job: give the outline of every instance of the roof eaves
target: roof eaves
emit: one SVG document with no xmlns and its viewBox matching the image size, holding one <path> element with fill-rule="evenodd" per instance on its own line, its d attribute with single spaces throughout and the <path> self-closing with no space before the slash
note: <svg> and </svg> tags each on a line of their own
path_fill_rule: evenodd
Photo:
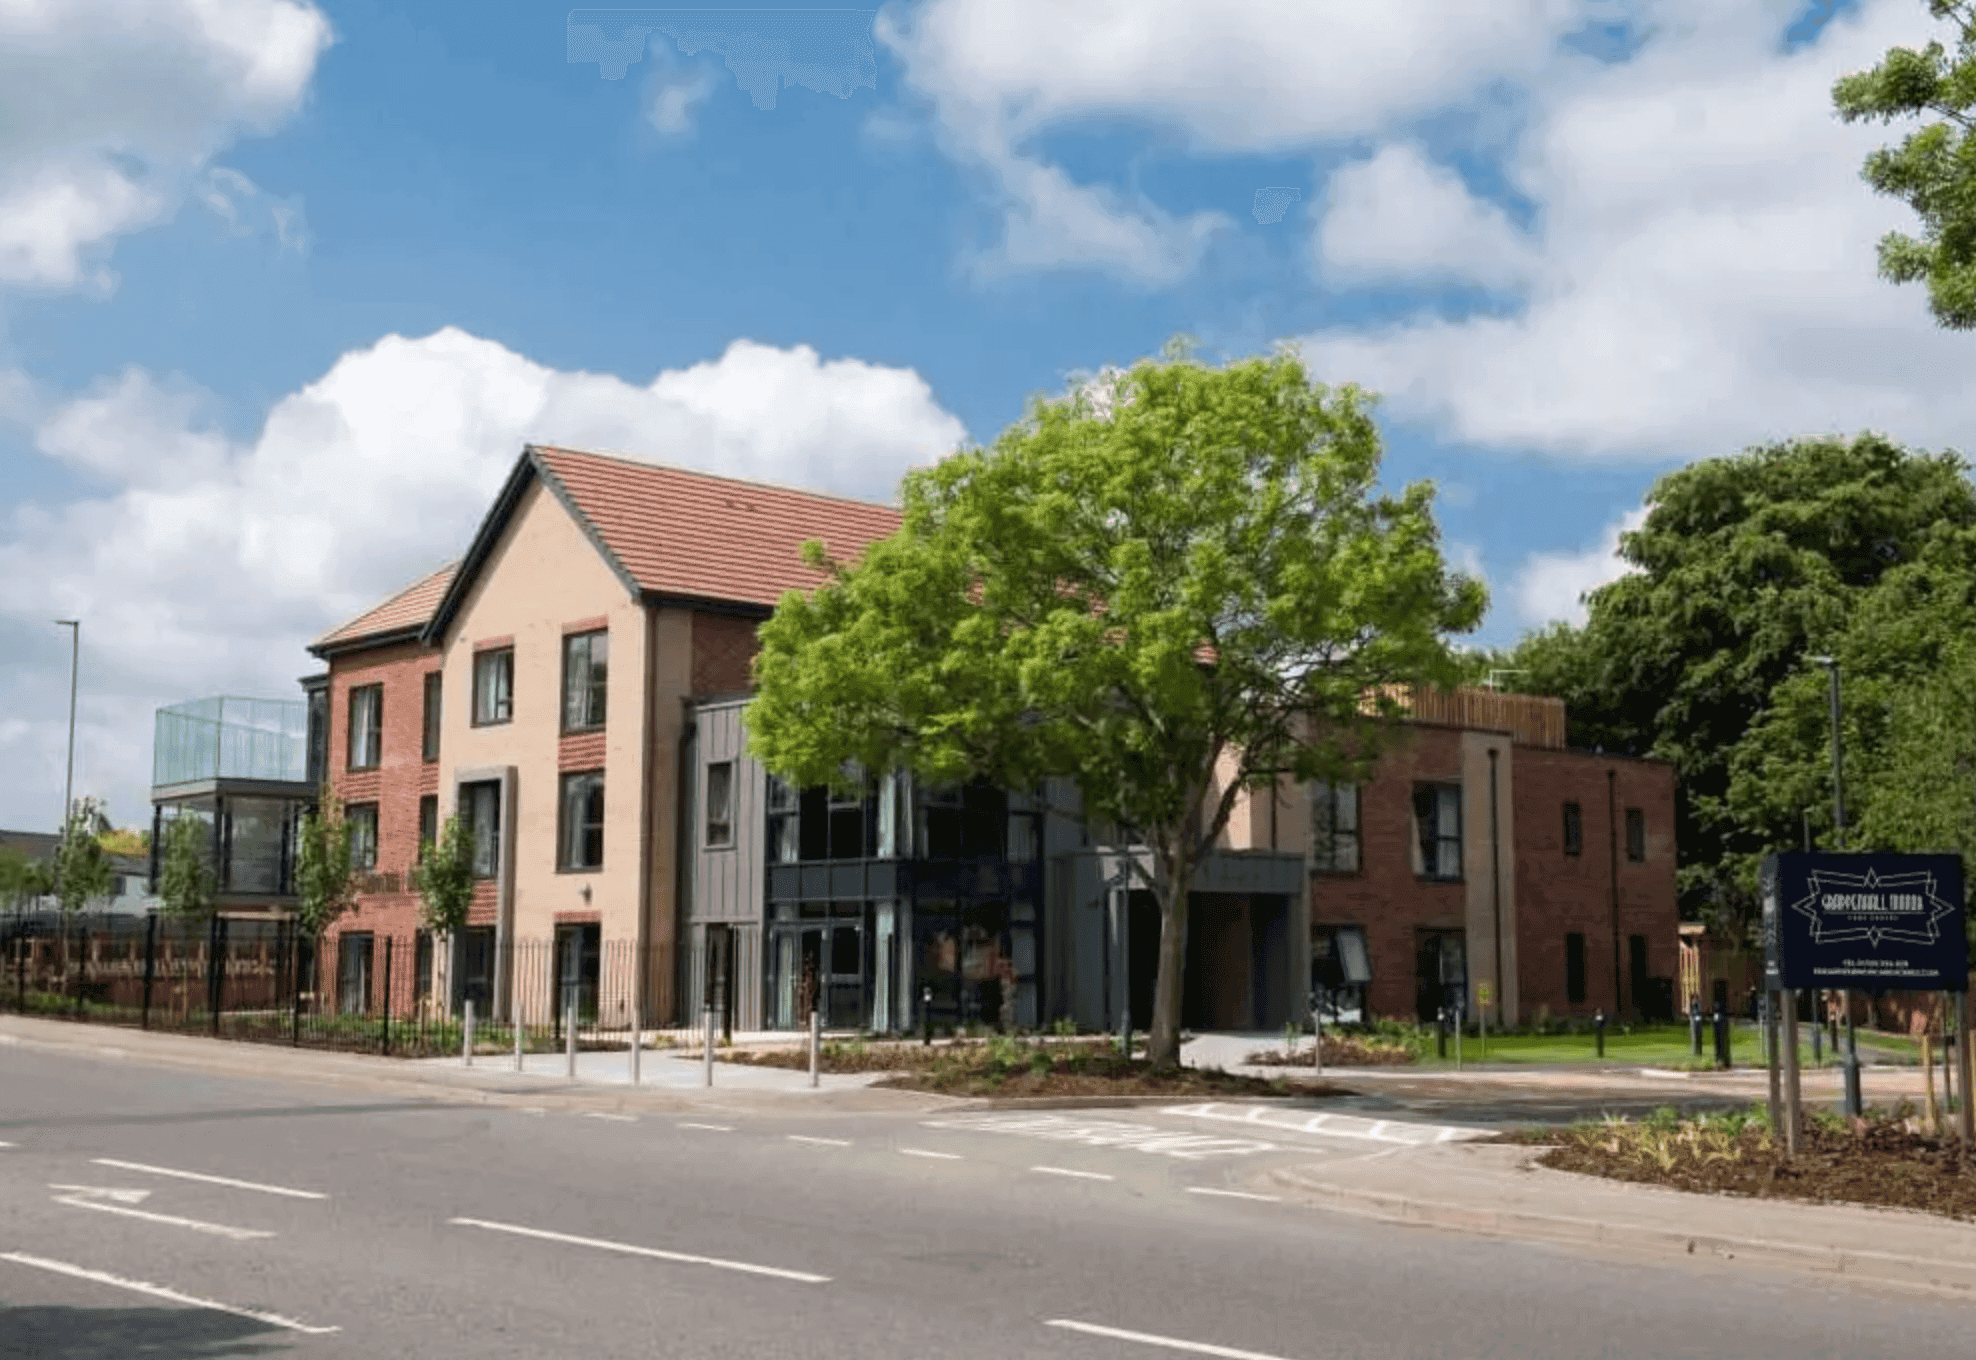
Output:
<svg viewBox="0 0 1976 1360">
<path fill-rule="evenodd" d="M 307 650 L 321 660 L 328 661 L 334 657 L 352 652 L 422 640 L 425 624 L 411 624 L 392 629 L 358 635 L 329 642 L 320 642 L 310 645 Z M 313 677 L 302 677 L 302 683 L 306 686 Z"/>
<path fill-rule="evenodd" d="M 532 462 L 545 485 L 581 529 L 594 548 L 598 551 L 634 600 L 641 599 L 644 593 L 642 586 L 607 542 L 595 524 L 583 510 L 543 456 L 540 446 L 531 444 L 525 447 L 524 457 Z"/>
<path fill-rule="evenodd" d="M 511 517 L 531 476 L 537 475 L 538 467 L 532 458 L 533 446 L 527 446 L 483 520 L 432 615 L 417 632 L 418 640 L 428 645 L 438 645 L 458 611 L 473 580 L 492 552 L 494 544 Z"/>
</svg>

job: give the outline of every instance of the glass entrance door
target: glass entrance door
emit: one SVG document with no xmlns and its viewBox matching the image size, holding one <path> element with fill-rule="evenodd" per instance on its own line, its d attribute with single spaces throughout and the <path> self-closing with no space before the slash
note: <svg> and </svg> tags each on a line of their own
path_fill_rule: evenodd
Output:
<svg viewBox="0 0 1976 1360">
<path fill-rule="evenodd" d="M 822 1012 L 822 1022 L 826 1028 L 858 1028 L 867 1018 L 865 929 L 862 921 L 798 922 L 772 927 L 770 994 L 771 1023 L 775 1028 L 805 1029 L 813 1006 Z"/>
</svg>

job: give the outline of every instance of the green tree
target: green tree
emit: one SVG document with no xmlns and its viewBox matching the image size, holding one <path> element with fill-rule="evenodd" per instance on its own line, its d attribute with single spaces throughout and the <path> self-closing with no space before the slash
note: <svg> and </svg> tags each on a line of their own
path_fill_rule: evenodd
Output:
<svg viewBox="0 0 1976 1360">
<path fill-rule="evenodd" d="M 1102 374 L 1058 401 L 1038 401 L 988 449 L 970 449 L 904 479 L 904 526 L 852 564 L 829 562 L 816 543 L 807 552 L 830 578 L 815 594 L 787 594 L 761 632 L 757 695 L 745 714 L 752 752 L 772 772 L 801 785 L 842 781 L 848 768 L 905 769 L 935 782 L 981 776 L 1007 788 L 1033 788 L 1052 775 L 1074 780 L 1088 819 L 1135 828 L 1149 851 L 1162 924 L 1148 1058 L 1161 1067 L 1176 1063 L 1188 897 L 1196 869 L 1243 791 L 1290 778 L 1359 778 L 1399 732 L 1382 686 L 1451 681 L 1457 670 L 1444 637 L 1474 629 L 1487 603 L 1483 586 L 1446 568 L 1431 511 L 1432 486 L 1417 483 L 1395 498 L 1374 492 L 1381 448 L 1365 393 L 1315 384 L 1291 354 L 1206 368 L 1176 342 L 1161 360 Z"/>
<path fill-rule="evenodd" d="M 181 815 L 169 821 L 164 833 L 159 866 L 158 895 L 167 913 L 189 919 L 204 918 L 211 913 L 216 903 L 217 876 L 211 861 L 211 825 L 197 816 Z"/>
<path fill-rule="evenodd" d="M 115 875 L 109 857 L 96 838 L 95 829 L 103 814 L 99 802 L 91 797 L 78 800 L 66 824 L 55 854 L 53 866 L 55 896 L 64 915 L 72 917 L 82 912 L 90 901 L 110 897 L 115 885 Z"/>
<path fill-rule="evenodd" d="M 1884 122 L 1930 114 L 1938 118 L 1904 138 L 1898 147 L 1878 149 L 1868 156 L 1861 175 L 1877 192 L 1904 200 L 1922 219 L 1921 237 L 1890 231 L 1878 244 L 1879 273 L 1891 283 L 1927 282 L 1931 310 L 1940 324 L 1953 329 L 1976 328 L 1976 144 L 1971 109 L 1976 106 L 1976 4 L 1969 0 L 1927 0 L 1931 17 L 1954 24 L 1956 51 L 1952 58 L 1939 40 L 1918 49 L 1892 47 L 1878 66 L 1840 78 L 1831 91 L 1835 109 L 1845 123 L 1874 119 Z"/>
<path fill-rule="evenodd" d="M 51 885 L 43 866 L 24 853 L 9 847 L 0 847 L 0 904 L 18 909 L 24 907 L 27 902 L 50 891 Z"/>
<path fill-rule="evenodd" d="M 297 832 L 294 880 L 298 928 L 311 940 L 319 939 L 336 918 L 354 907 L 356 870 L 351 827 L 344 818 L 342 805 L 326 781 L 319 792 L 317 806 L 303 815 Z"/>
<path fill-rule="evenodd" d="M 473 899 L 474 885 L 474 837 L 468 824 L 458 816 L 447 817 L 436 840 L 422 839 L 417 863 L 413 866 L 412 881 L 421 898 L 420 921 L 424 928 L 447 939 L 452 959 L 451 978 L 459 977 L 458 951 Z"/>
<path fill-rule="evenodd" d="M 1976 496 L 1956 455 L 1915 453 L 1871 434 L 1794 440 L 1689 465 L 1661 479 L 1648 495 L 1649 512 L 1641 529 L 1622 536 L 1621 555 L 1635 571 L 1591 593 L 1584 628 L 1556 627 L 1525 639 L 1517 651 L 1519 687 L 1565 699 L 1572 745 L 1668 759 L 1677 767 L 1677 834 L 1683 914 L 1743 929 L 1755 911 L 1755 867 L 1764 853 L 1801 843 L 1804 811 L 1831 803 L 1824 672 L 1807 661 L 1810 653 L 1836 654 L 1847 676 L 1848 725 L 1873 722 L 1869 686 L 1853 701 L 1856 652 L 1879 653 L 1880 669 L 1891 667 L 1902 614 L 1896 587 L 1922 592 L 1963 553 L 1976 519 Z M 1848 631 L 1871 626 L 1883 634 L 1878 642 L 1847 643 Z"/>
</svg>

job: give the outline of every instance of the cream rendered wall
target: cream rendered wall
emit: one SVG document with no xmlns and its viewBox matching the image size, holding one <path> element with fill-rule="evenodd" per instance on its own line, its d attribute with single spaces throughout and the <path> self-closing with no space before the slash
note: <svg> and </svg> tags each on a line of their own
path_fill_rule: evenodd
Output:
<svg viewBox="0 0 1976 1360">
<path fill-rule="evenodd" d="M 441 799 L 452 801 L 455 770 L 511 764 L 516 770 L 516 809 L 512 825 L 502 828 L 513 844 L 512 927 L 514 939 L 548 938 L 558 912 L 598 911 L 604 939 L 631 939 L 637 934 L 642 884 L 640 866 L 645 810 L 644 760 L 645 613 L 567 512 L 538 482 L 530 485 L 466 598 L 443 643 Z M 557 872 L 562 637 L 564 624 L 600 616 L 607 618 L 610 637 L 605 739 L 605 822 L 603 868 L 594 872 Z M 511 635 L 514 652 L 513 720 L 505 724 L 474 728 L 471 722 L 474 643 Z"/>
<path fill-rule="evenodd" d="M 1471 1012 L 1480 1011 L 1478 983 L 1496 984 L 1496 891 L 1500 891 L 1502 962 L 1500 995 L 1488 1010 L 1490 1024 L 1515 1024 L 1521 1016 L 1517 973 L 1513 785 L 1513 740 L 1506 734 L 1468 731 L 1460 733 L 1466 949 L 1469 971 Z M 1496 841 L 1491 838 L 1490 749 L 1496 750 Z M 1492 880 L 1492 870 L 1499 866 L 1499 876 Z"/>
</svg>

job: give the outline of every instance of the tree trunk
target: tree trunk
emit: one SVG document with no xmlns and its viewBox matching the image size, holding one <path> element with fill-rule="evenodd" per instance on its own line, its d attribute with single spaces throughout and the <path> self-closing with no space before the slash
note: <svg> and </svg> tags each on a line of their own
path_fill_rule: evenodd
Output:
<svg viewBox="0 0 1976 1360">
<path fill-rule="evenodd" d="M 1184 984 L 1189 884 L 1190 874 L 1172 875 L 1156 872 L 1154 892 L 1160 906 L 1161 926 L 1154 1000 L 1147 1056 L 1151 1068 L 1170 1069 L 1179 1067 L 1179 1038 Z"/>
</svg>

